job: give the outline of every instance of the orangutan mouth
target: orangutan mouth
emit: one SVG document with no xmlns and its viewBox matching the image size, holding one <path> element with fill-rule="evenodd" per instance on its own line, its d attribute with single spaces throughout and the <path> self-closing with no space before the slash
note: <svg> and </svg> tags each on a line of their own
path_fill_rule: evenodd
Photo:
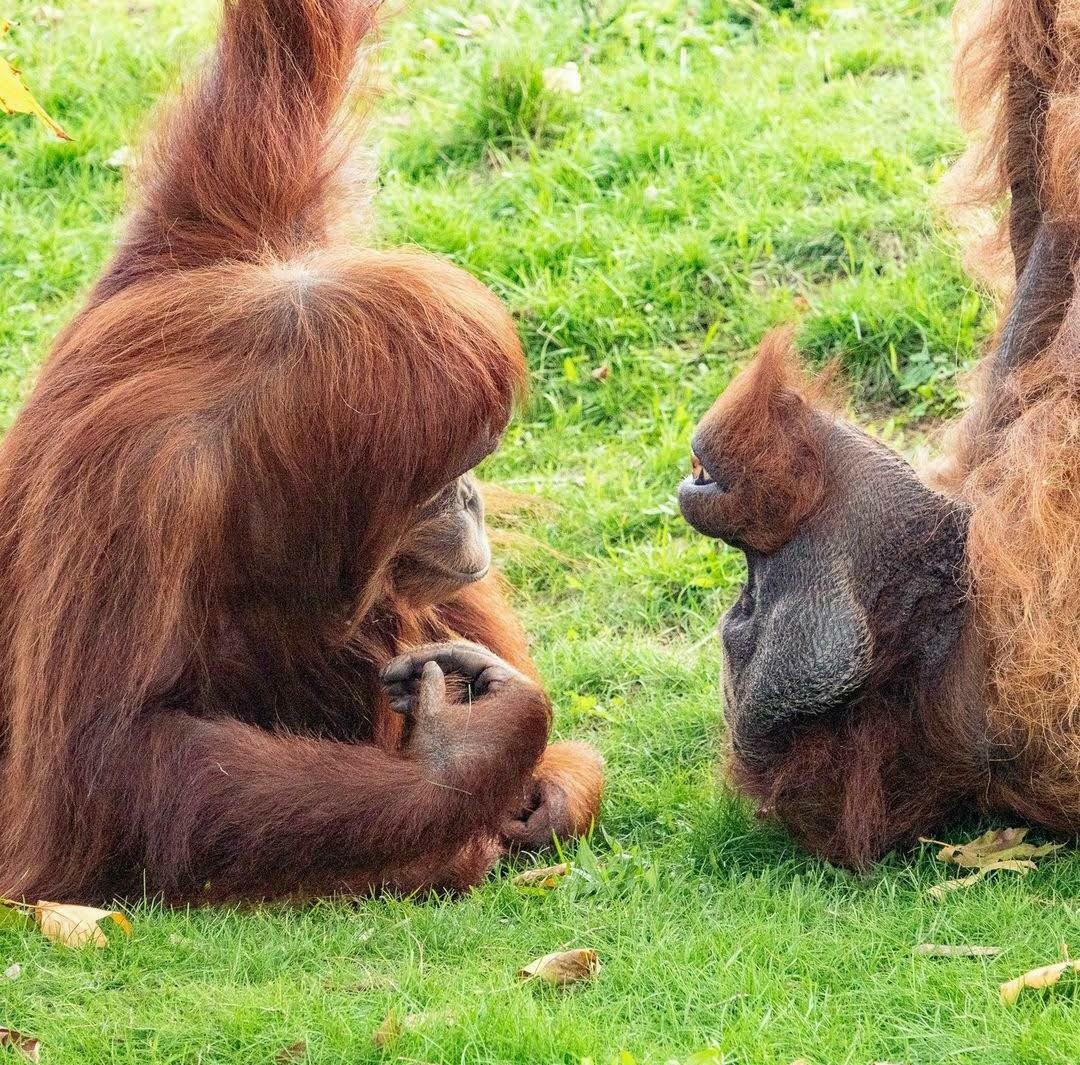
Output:
<svg viewBox="0 0 1080 1065">
<path fill-rule="evenodd" d="M 698 486 L 706 486 L 715 483 L 715 479 L 708 472 L 698 456 L 695 452 L 691 451 L 691 471 L 693 479 L 693 483 Z"/>
</svg>

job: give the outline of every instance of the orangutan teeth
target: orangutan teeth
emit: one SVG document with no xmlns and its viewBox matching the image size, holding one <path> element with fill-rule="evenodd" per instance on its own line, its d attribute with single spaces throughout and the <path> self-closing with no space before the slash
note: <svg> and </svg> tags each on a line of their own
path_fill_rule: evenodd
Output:
<svg viewBox="0 0 1080 1065">
<path fill-rule="evenodd" d="M 714 483 L 714 479 L 708 473 L 696 454 L 691 452 L 691 468 L 694 484 L 698 486 L 705 486 L 709 484 Z"/>
</svg>

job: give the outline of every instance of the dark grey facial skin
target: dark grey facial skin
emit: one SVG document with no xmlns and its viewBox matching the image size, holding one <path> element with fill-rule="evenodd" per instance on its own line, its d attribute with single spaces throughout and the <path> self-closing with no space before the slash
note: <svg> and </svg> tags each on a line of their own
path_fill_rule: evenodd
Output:
<svg viewBox="0 0 1080 1065">
<path fill-rule="evenodd" d="M 398 593 L 415 606 L 430 605 L 445 601 L 463 588 L 484 578 L 491 569 L 491 553 L 485 527 L 483 501 L 474 478 L 464 473 L 425 505 L 401 546 L 394 564 L 394 586 Z"/>
<path fill-rule="evenodd" d="M 750 763 L 764 763 L 783 751 L 800 723 L 851 703 L 870 688 L 915 686 L 934 682 L 963 625 L 965 609 L 964 551 L 968 518 L 962 508 L 922 485 L 909 465 L 888 449 L 849 426 L 822 415 L 828 485 L 823 504 L 782 548 L 767 555 L 743 547 L 749 576 L 739 598 L 723 619 L 725 713 L 737 753 Z M 708 522 L 707 487 L 699 483 L 686 491 L 679 496 L 687 520 L 705 535 L 721 535 Z M 707 471 L 710 457 L 698 453 Z"/>
</svg>

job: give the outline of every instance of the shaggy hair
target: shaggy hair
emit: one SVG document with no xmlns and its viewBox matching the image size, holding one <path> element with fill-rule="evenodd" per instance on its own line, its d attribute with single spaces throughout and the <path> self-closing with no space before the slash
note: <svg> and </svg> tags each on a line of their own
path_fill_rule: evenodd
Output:
<svg viewBox="0 0 1080 1065">
<path fill-rule="evenodd" d="M 835 860 L 863 868 L 891 847 L 937 828 L 958 810 L 1009 811 L 1052 830 L 1080 831 L 1080 305 L 1075 272 L 1080 256 L 1080 2 L 1076 0 L 982 0 L 961 10 L 956 95 L 972 146 L 950 176 L 948 194 L 969 219 L 973 207 L 998 220 L 991 232 L 975 239 L 969 261 L 975 273 L 1006 280 L 1001 329 L 980 369 L 975 403 L 949 434 L 946 463 L 934 483 L 969 515 L 966 549 L 967 621 L 942 675 L 929 684 L 900 675 L 867 686 L 858 698 L 830 713 L 801 724 L 790 746 L 766 765 L 749 763 L 732 751 L 727 766 L 735 785 L 781 819 L 808 848 Z M 738 449 L 762 470 L 762 486 L 788 481 L 786 494 L 767 487 L 782 514 L 813 514 L 822 496 L 805 430 L 817 398 L 800 381 L 791 348 L 773 338 L 720 404 L 740 407 Z M 804 516 L 766 529 L 784 544 Z M 765 510 L 751 504 L 731 520 L 757 524 Z M 740 539 L 752 546 L 762 530 L 750 529 Z"/>
<path fill-rule="evenodd" d="M 362 250 L 343 238 L 354 216 L 353 119 L 344 117 L 357 49 L 376 32 L 377 0 L 227 0 L 214 64 L 167 121 L 145 168 L 142 194 L 115 257 L 54 348 L 0 455 L 0 895 L 80 900 L 157 891 L 174 901 L 475 884 L 499 854 L 498 826 L 544 778 L 564 782 L 579 769 L 584 823 L 594 813 L 600 782 L 597 758 L 577 745 L 546 747 L 550 708 L 539 689 L 481 721 L 491 754 L 476 758 L 458 788 L 430 781 L 402 746 L 402 724 L 379 684 L 379 667 L 416 644 L 459 636 L 480 643 L 535 678 L 524 636 L 493 576 L 434 608 L 416 609 L 396 595 L 390 575 L 398 546 L 428 499 L 491 450 L 524 386 L 526 369 L 512 320 L 491 291 L 451 264 L 416 252 Z"/>
</svg>

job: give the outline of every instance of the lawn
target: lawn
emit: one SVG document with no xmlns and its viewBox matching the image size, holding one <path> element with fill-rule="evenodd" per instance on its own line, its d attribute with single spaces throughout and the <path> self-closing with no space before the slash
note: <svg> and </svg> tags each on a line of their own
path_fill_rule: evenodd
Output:
<svg viewBox="0 0 1080 1065">
<path fill-rule="evenodd" d="M 557 733 L 594 741 L 610 765 L 603 822 L 568 881 L 547 894 L 522 891 L 507 868 L 459 902 L 374 901 L 248 912 L 133 910 L 134 935 L 101 951 L 63 951 L 30 932 L 0 931 L 0 969 L 19 963 L 17 980 L 0 979 L 0 1023 L 40 1037 L 47 1065 L 102 1063 L 570 1062 L 891 1063 L 1071 1063 L 1080 1060 L 1080 1008 L 1068 987 L 999 1005 L 997 983 L 1080 945 L 1080 855 L 1056 855 L 1026 878 L 1000 876 L 936 902 L 926 891 L 947 875 L 930 850 L 893 858 L 863 879 L 807 858 L 722 789 L 716 767 L 721 734 L 714 624 L 740 584 L 741 558 L 690 533 L 673 503 L 692 425 L 770 324 L 795 320 L 807 355 L 844 364 L 856 413 L 892 438 L 956 409 L 956 379 L 991 324 L 991 308 L 968 284 L 931 203 L 934 183 L 961 146 L 948 94 L 949 20 L 945 7 L 900 0 L 701 0 L 413 1 L 388 24 L 374 130 L 382 172 L 377 240 L 415 243 L 454 258 L 498 291 L 514 311 L 529 352 L 533 394 L 484 474 L 531 501 L 501 536 L 499 550 L 557 709 Z M 125 196 L 118 148 L 137 145 L 157 99 L 191 73 L 213 30 L 211 0 L 68 0 L 61 14 L 16 0 L 3 47 L 74 140 L 60 144 L 26 118 L 0 119 L 0 430 L 9 424 L 50 342 L 107 256 Z M 563 991 L 517 982 L 516 969 L 542 953 L 571 946 L 595 947 L 604 967 L 592 983 Z M 990 944 L 1004 948 L 994 959 L 916 957 L 919 942 Z M 541 69 L 577 62 L 581 93 L 544 89 Z M 381 1049 L 372 1035 L 392 1010 L 400 1033 Z"/>
</svg>

